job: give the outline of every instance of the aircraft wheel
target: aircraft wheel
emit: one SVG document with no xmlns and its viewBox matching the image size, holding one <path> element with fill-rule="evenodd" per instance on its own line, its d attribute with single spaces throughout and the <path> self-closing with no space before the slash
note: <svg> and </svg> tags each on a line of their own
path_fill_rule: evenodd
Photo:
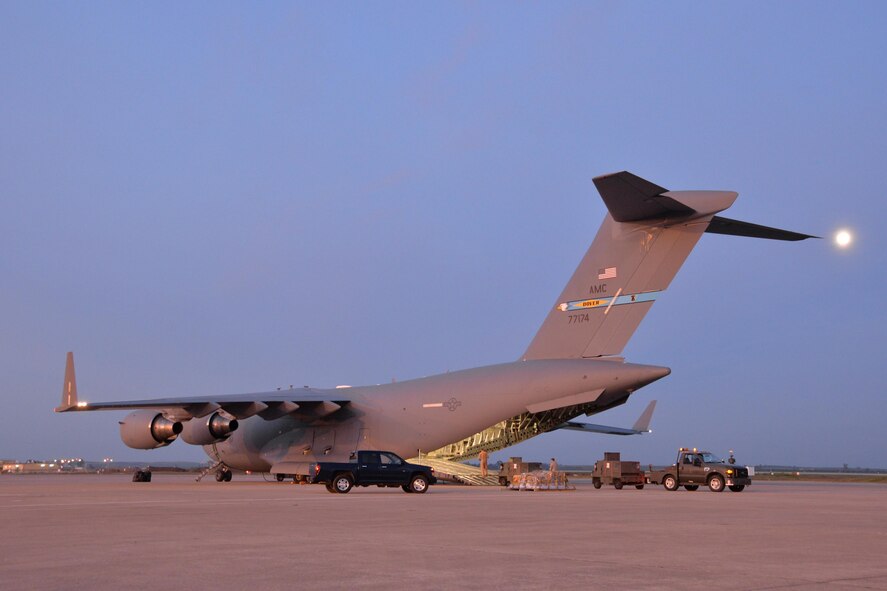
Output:
<svg viewBox="0 0 887 591">
<path fill-rule="evenodd" d="M 731 485 L 729 487 L 732 492 L 740 492 L 745 489 L 745 485 Z"/>
<path fill-rule="evenodd" d="M 344 494 L 349 492 L 352 488 L 354 484 L 352 477 L 348 474 L 339 474 L 334 477 L 333 482 L 333 486 L 338 493 Z"/>
<path fill-rule="evenodd" d="M 427 478 L 423 475 L 419 474 L 412 478 L 408 486 L 413 493 L 421 494 L 426 492 L 429 486 Z"/>
<path fill-rule="evenodd" d="M 677 479 L 672 475 L 668 474 L 663 480 L 663 485 L 666 490 L 671 491 L 676 491 L 679 487 Z"/>
<path fill-rule="evenodd" d="M 215 475 L 215 479 L 217 482 L 221 482 L 225 481 L 225 472 L 223 471 L 217 471 Z"/>
<path fill-rule="evenodd" d="M 224 475 L 224 482 L 228 482 L 232 481 L 233 475 L 232 471 L 230 470 L 225 470 Z"/>
<path fill-rule="evenodd" d="M 715 474 L 710 478 L 708 483 L 709 489 L 713 492 L 723 492 L 725 484 L 723 477 L 717 474 Z"/>
<path fill-rule="evenodd" d="M 593 485 L 595 489 L 600 489 L 602 486 L 602 482 L 600 481 L 601 480 L 596 478 L 594 479 L 593 480 Z"/>
<path fill-rule="evenodd" d="M 613 485 L 615 489 L 620 490 L 623 488 L 623 484 L 621 480 L 619 479 L 614 479 Z"/>
<path fill-rule="evenodd" d="M 685 489 L 688 491 L 695 491 L 700 487 L 697 485 L 685 485 Z"/>
</svg>

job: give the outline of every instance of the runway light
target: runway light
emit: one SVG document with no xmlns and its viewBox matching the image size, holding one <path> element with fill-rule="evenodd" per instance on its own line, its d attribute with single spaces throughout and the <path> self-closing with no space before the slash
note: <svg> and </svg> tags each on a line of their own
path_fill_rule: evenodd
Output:
<svg viewBox="0 0 887 591">
<path fill-rule="evenodd" d="M 834 238 L 835 244 L 840 248 L 847 248 L 851 244 L 853 240 L 853 236 L 847 229 L 842 229 L 837 231 Z"/>
</svg>

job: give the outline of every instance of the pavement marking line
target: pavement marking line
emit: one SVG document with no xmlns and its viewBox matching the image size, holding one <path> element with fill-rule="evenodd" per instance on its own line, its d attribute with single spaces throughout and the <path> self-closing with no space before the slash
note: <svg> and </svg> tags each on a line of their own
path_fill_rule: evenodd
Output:
<svg viewBox="0 0 887 591">
<path fill-rule="evenodd" d="M 192 504 L 196 502 L 192 499 L 184 499 L 180 500 L 155 500 L 133 501 L 114 501 L 67 503 L 52 503 L 20 505 L 8 506 L 0 508 L 1 513 L 3 509 L 40 508 L 67 507 L 81 507 L 111 505 L 136 505 L 159 504 Z M 234 499 L 230 500 L 219 500 L 209 501 L 201 500 L 197 501 L 201 506 L 205 505 L 224 504 L 242 504 L 245 499 Z M 292 497 L 285 498 L 277 498 L 257 499 L 264 502 L 271 501 L 295 501 L 299 500 Z"/>
</svg>

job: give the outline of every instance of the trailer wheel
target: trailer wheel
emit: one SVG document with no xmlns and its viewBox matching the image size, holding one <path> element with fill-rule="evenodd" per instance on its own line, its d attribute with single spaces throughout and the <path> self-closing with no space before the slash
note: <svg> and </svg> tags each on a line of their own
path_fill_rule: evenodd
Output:
<svg viewBox="0 0 887 591">
<path fill-rule="evenodd" d="M 745 489 L 745 485 L 731 485 L 729 487 L 732 492 L 740 492 Z"/>
<path fill-rule="evenodd" d="M 724 478 L 718 474 L 715 474 L 710 477 L 708 484 L 709 487 L 712 492 L 723 492 L 725 484 Z"/>
<path fill-rule="evenodd" d="M 281 473 L 277 473 L 279 474 L 276 474 L 276 481 L 279 482 L 283 482 L 285 478 L 285 475 Z"/>
<path fill-rule="evenodd" d="M 664 477 L 663 481 L 663 485 L 666 490 L 671 491 L 676 491 L 679 487 L 677 479 L 673 475 L 669 474 Z"/>
<path fill-rule="evenodd" d="M 613 484 L 614 488 L 618 490 L 620 490 L 623 488 L 623 484 L 621 480 L 619 479 L 614 479 Z"/>
<path fill-rule="evenodd" d="M 600 479 L 596 478 L 594 478 L 593 481 L 593 485 L 595 489 L 599 489 L 602 487 L 602 483 Z"/>
<path fill-rule="evenodd" d="M 685 489 L 688 491 L 696 491 L 699 487 L 699 485 L 685 485 Z"/>
</svg>

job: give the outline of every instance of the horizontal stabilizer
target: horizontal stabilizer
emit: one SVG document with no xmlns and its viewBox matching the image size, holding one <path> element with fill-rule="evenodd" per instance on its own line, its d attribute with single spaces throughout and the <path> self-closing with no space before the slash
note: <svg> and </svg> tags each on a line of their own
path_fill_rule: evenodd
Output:
<svg viewBox="0 0 887 591">
<path fill-rule="evenodd" d="M 819 237 L 735 220 L 718 216 L 714 216 L 705 231 L 710 233 L 789 241 L 798 241 L 810 238 L 819 238 Z"/>
<path fill-rule="evenodd" d="M 653 400 L 645 409 L 634 425 L 632 429 L 571 421 L 564 423 L 555 429 L 560 429 L 581 431 L 615 435 L 635 435 L 651 432 L 649 427 L 653 412 L 657 401 Z"/>
<path fill-rule="evenodd" d="M 628 172 L 622 172 L 596 177 L 593 181 L 613 219 L 618 222 L 629 222 L 647 219 L 669 217 L 679 215 L 689 215 L 695 213 L 694 209 L 669 197 L 664 195 L 668 190 Z"/>
</svg>

